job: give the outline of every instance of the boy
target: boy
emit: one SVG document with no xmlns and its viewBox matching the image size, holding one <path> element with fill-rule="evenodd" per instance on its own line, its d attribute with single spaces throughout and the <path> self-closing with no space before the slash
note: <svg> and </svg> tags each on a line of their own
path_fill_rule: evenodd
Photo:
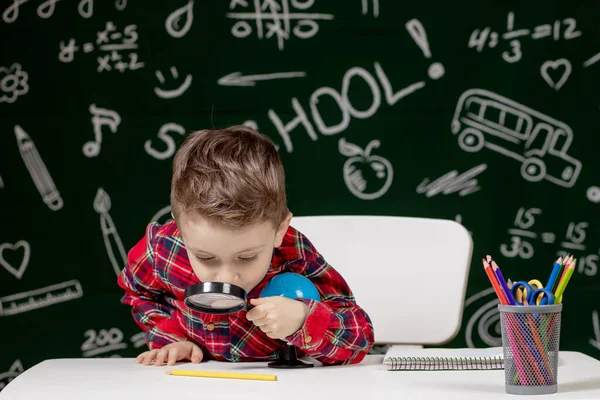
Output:
<svg viewBox="0 0 600 400">
<path fill-rule="evenodd" d="M 187 137 L 174 157 L 171 193 L 172 221 L 163 225 L 153 223 L 148 226 L 145 237 L 129 251 L 128 264 L 118 277 L 118 284 L 126 292 L 121 302 L 131 306 L 134 319 L 144 331 L 149 350 L 139 355 L 135 362 L 147 365 L 172 365 L 180 359 L 198 363 L 203 359 L 236 361 L 275 360 L 284 339 L 297 347 L 299 355 L 306 354 L 327 365 L 359 363 L 372 347 L 374 338 L 371 321 L 366 313 L 355 303 L 352 292 L 342 277 L 321 256 L 304 236 L 289 225 L 292 216 L 286 205 L 284 170 L 275 147 L 269 138 L 244 126 L 235 126 L 225 129 L 199 131 Z M 194 311 L 184 306 L 184 292 L 187 286 L 204 281 L 227 282 L 244 288 L 254 309 L 227 315 L 213 315 Z M 285 272 L 294 272 L 308 277 L 318 289 L 322 301 L 292 299 L 278 296 L 259 298 L 260 292 L 267 282 L 276 275 Z"/>
</svg>

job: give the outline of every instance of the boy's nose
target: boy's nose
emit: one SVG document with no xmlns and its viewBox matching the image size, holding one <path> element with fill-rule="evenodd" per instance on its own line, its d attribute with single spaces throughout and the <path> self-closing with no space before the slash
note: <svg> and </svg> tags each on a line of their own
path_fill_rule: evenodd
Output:
<svg viewBox="0 0 600 400">
<path fill-rule="evenodd" d="M 225 268 L 217 272 L 215 279 L 215 281 L 219 282 L 228 283 L 233 283 L 237 280 L 237 276 L 236 272 L 229 268 Z"/>
</svg>

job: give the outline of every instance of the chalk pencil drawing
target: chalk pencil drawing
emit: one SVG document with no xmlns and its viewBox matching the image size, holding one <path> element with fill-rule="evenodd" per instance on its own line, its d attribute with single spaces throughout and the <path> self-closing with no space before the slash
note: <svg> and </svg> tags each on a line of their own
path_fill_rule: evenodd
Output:
<svg viewBox="0 0 600 400">
<path fill-rule="evenodd" d="M 121 121 L 121 117 L 116 111 L 97 107 L 95 104 L 90 104 L 89 111 L 92 115 L 91 121 L 93 126 L 94 140 L 85 143 L 82 149 L 84 155 L 89 158 L 97 156 L 100 153 L 103 136 L 102 131 L 102 126 L 107 126 L 112 133 L 116 133 Z"/>
<path fill-rule="evenodd" d="M 31 253 L 31 249 L 30 244 L 24 240 L 20 240 L 13 244 L 11 243 L 4 243 L 0 244 L 0 263 L 7 271 L 13 275 L 18 279 L 21 279 L 29 263 Z M 15 252 L 22 248 L 23 250 L 23 256 L 22 256 L 18 267 L 13 265 L 8 261 L 4 258 L 4 252 L 8 250 Z"/>
<path fill-rule="evenodd" d="M 18 97 L 27 94 L 29 90 L 28 77 L 28 73 L 24 71 L 19 63 L 13 63 L 10 68 L 4 67 L 0 67 L 0 103 L 6 102 L 7 103 L 14 103 Z"/>
<path fill-rule="evenodd" d="M 454 135 L 458 134 L 458 147 L 467 152 L 477 152 L 485 148 L 521 162 L 520 175 L 529 182 L 538 182 L 544 179 L 559 186 L 570 188 L 575 184 L 582 168 L 583 163 L 567 154 L 573 138 L 573 132 L 568 125 L 505 97 L 483 89 L 469 89 L 462 94 L 458 101 L 450 129 Z"/>
<path fill-rule="evenodd" d="M 158 87 L 154 87 L 154 92 L 159 98 L 168 99 L 176 98 L 180 96 L 187 91 L 190 86 L 192 82 L 193 77 L 191 74 L 187 74 L 183 81 L 177 88 L 171 89 L 163 89 Z M 166 81 L 162 73 L 158 69 L 155 74 L 161 85 L 164 85 Z M 172 66 L 170 70 L 173 79 L 178 80 L 179 76 L 178 72 L 176 67 Z"/>
<path fill-rule="evenodd" d="M 285 79 L 305 77 L 306 73 L 302 71 L 292 72 L 270 73 L 266 74 L 244 75 L 240 72 L 233 72 L 222 77 L 217 81 L 218 85 L 227 86 L 235 86 L 248 87 L 255 86 L 257 81 L 264 81 L 278 79 Z"/>
<path fill-rule="evenodd" d="M 364 150 L 358 146 L 348 142 L 342 137 L 338 142 L 338 146 L 339 152 L 349 158 L 345 162 L 343 168 L 343 176 L 345 184 L 352 194 L 361 199 L 366 200 L 372 200 L 380 197 L 387 192 L 392 183 L 393 177 L 393 168 L 390 162 L 385 158 L 375 155 L 371 155 L 372 149 L 380 147 L 380 142 L 377 140 L 372 140 Z"/>
<path fill-rule="evenodd" d="M 80 283 L 76 279 L 48 286 L 42 288 L 6 296 L 0 298 L 0 316 L 8 316 L 26 312 L 64 302 L 83 297 L 83 291 Z"/>
<path fill-rule="evenodd" d="M 93 329 L 89 329 L 84 332 L 84 336 L 86 339 L 80 347 L 83 357 L 93 357 L 110 352 L 127 348 L 127 343 L 123 343 L 124 336 L 121 330 L 113 327 L 107 330 L 105 329 L 101 329 L 97 332 Z"/>
<path fill-rule="evenodd" d="M 500 316 L 498 308 L 499 300 L 495 294 L 494 289 L 490 287 L 473 295 L 466 299 L 465 304 L 465 309 L 478 307 L 468 320 L 465 330 L 465 339 L 466 343 L 469 348 L 486 347 L 493 347 L 502 345 L 500 322 Z"/>
<path fill-rule="evenodd" d="M 110 261 L 116 275 L 118 276 L 127 263 L 127 255 L 115 225 L 109 213 L 111 206 L 111 200 L 107 193 L 101 188 L 99 188 L 96 194 L 93 205 L 94 210 L 100 215 L 100 225 L 106 250 Z"/>
<path fill-rule="evenodd" d="M 466 171 L 460 175 L 457 170 L 450 171 L 432 182 L 431 183 L 429 178 L 424 178 L 422 182 L 417 186 L 416 192 L 420 194 L 425 193 L 426 197 L 432 197 L 440 193 L 445 195 L 458 192 L 460 197 L 462 197 L 480 190 L 477 179 L 473 178 L 486 170 L 487 164 L 483 163 Z"/>
<path fill-rule="evenodd" d="M 11 381 L 19 375 L 25 371 L 20 360 L 16 359 L 6 372 L 0 372 L 0 391 L 6 387 Z"/>
<path fill-rule="evenodd" d="M 555 61 L 547 61 L 543 63 L 540 70 L 542 78 L 544 79 L 549 86 L 557 91 L 562 87 L 567 80 L 571 73 L 571 64 L 569 60 L 562 58 Z M 556 80 L 550 76 L 549 69 L 556 70 L 561 67 L 564 67 L 559 79 Z"/>
<path fill-rule="evenodd" d="M 194 17 L 193 12 L 194 0 L 189 0 L 186 5 L 177 9 L 170 14 L 165 21 L 165 29 L 169 35 L 175 38 L 180 38 L 186 35 L 190 29 L 192 25 Z M 179 25 L 182 19 L 185 21 L 183 25 Z"/>
<path fill-rule="evenodd" d="M 20 154 L 33 181 L 44 202 L 50 210 L 57 211 L 63 207 L 63 200 L 54 183 L 48 171 L 46 166 L 40 156 L 34 143 L 30 137 L 19 125 L 15 125 L 15 133 Z"/>
<path fill-rule="evenodd" d="M 292 35 L 301 39 L 313 38 L 319 31 L 318 21 L 335 19 L 333 14 L 309 13 L 303 12 L 314 5 L 314 0 L 290 0 L 281 0 L 281 4 L 274 0 L 253 0 L 252 5 L 253 9 L 246 12 L 231 12 L 226 14 L 226 18 L 237 20 L 231 29 L 232 35 L 238 39 L 247 38 L 254 31 L 249 21 L 254 21 L 254 27 L 258 40 L 276 37 L 279 52 L 284 49 L 284 41 L 289 40 Z M 238 7 L 246 8 L 250 7 L 247 1 L 231 1 L 229 7 L 230 11 L 247 11 L 238 9 Z"/>
<path fill-rule="evenodd" d="M 147 153 L 154 158 L 158 160 L 164 160 L 169 158 L 175 153 L 176 149 L 176 144 L 174 138 L 167 133 L 173 132 L 181 136 L 185 135 L 185 129 L 180 125 L 173 123 L 168 123 L 161 126 L 157 135 L 166 146 L 166 150 L 160 151 L 155 149 L 152 144 L 152 140 L 148 139 L 144 144 L 144 148 Z"/>
<path fill-rule="evenodd" d="M 0 189 L 3 188 L 4 188 L 4 182 L 1 175 L 0 178 Z"/>
</svg>

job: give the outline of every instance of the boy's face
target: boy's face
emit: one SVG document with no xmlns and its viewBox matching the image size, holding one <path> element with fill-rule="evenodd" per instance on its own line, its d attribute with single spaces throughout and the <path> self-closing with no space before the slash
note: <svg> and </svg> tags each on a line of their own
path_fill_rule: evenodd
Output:
<svg viewBox="0 0 600 400">
<path fill-rule="evenodd" d="M 195 213 L 186 213 L 176 221 L 184 241 L 192 268 L 197 277 L 203 282 L 208 281 L 229 283 L 241 287 L 248 293 L 263 279 L 270 265 L 274 248 L 279 247 L 287 230 L 292 214 L 288 214 L 277 231 L 269 221 L 259 223 L 235 230 L 210 221 Z"/>
</svg>

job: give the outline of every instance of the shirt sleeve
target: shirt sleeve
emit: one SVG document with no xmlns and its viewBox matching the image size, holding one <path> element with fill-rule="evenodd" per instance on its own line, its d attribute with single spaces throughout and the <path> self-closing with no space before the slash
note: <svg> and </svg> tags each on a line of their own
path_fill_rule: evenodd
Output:
<svg viewBox="0 0 600 400">
<path fill-rule="evenodd" d="M 136 323 L 145 333 L 145 338 L 149 349 L 159 349 L 170 343 L 186 340 L 186 334 L 179 329 L 178 325 L 172 318 L 172 307 L 165 301 L 164 290 L 156 278 L 154 271 L 154 252 L 152 241 L 158 226 L 152 223 L 147 229 L 146 236 L 137 243 L 128 253 L 128 263 L 118 277 L 118 285 L 125 290 L 125 294 L 122 298 L 121 302 L 132 307 L 132 314 Z"/>
<path fill-rule="evenodd" d="M 354 297 L 348 285 L 340 274 L 325 261 L 322 256 L 318 255 L 305 266 L 304 274 L 314 283 L 321 295 L 320 301 L 305 299 L 298 299 L 309 306 L 309 313 L 304 325 L 300 330 L 286 338 L 291 343 L 302 350 L 308 355 L 325 364 L 332 365 L 355 364 L 363 360 L 373 345 L 374 341 L 374 334 L 371 320 L 365 311 L 356 304 Z"/>
</svg>

